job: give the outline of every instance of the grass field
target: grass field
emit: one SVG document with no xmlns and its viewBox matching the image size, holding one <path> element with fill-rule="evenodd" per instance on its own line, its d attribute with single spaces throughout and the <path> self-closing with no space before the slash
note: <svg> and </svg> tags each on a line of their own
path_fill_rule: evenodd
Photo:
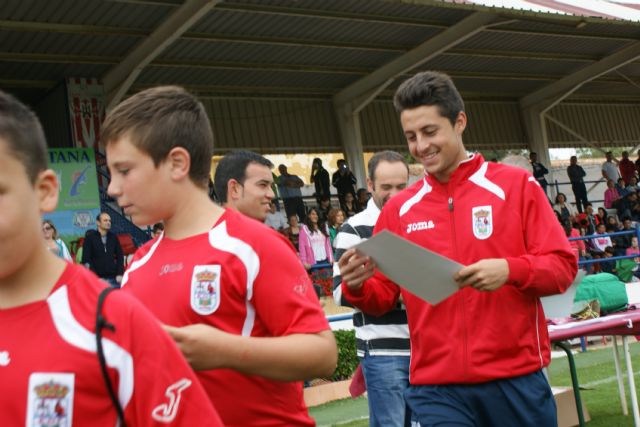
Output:
<svg viewBox="0 0 640 427">
<path fill-rule="evenodd" d="M 611 346 L 603 348 L 591 349 L 585 353 L 575 354 L 579 380 L 582 388 L 581 395 L 591 416 L 591 420 L 587 425 L 591 427 L 618 427 L 633 426 L 633 415 L 623 416 L 619 399 Z M 316 420 L 318 426 L 363 427 L 368 426 L 368 412 L 367 401 L 365 397 L 355 399 L 347 399 L 330 403 L 310 409 L 310 413 Z M 553 386 L 572 386 L 566 357 L 561 357 L 553 360 L 549 368 L 550 381 Z M 640 373 L 640 343 L 632 343 L 630 348 L 636 381 Z M 625 374 L 625 387 L 629 410 L 631 409 L 626 373 Z M 624 359 L 621 359 L 621 365 L 624 373 Z M 622 351 L 621 342 L 618 348 Z M 635 341 L 632 337 L 629 341 Z"/>
</svg>

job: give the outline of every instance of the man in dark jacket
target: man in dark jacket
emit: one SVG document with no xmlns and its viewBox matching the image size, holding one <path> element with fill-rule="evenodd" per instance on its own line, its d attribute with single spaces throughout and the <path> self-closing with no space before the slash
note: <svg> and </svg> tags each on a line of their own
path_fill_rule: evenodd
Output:
<svg viewBox="0 0 640 427">
<path fill-rule="evenodd" d="M 338 169 L 332 176 L 332 184 L 337 190 L 340 205 L 344 204 L 344 198 L 346 193 L 350 192 L 355 196 L 356 192 L 355 191 L 356 178 L 349 169 L 345 160 L 340 158 L 337 162 Z"/>
<path fill-rule="evenodd" d="M 82 263 L 99 277 L 115 287 L 120 287 L 120 284 L 124 270 L 123 255 L 122 249 L 116 235 L 110 231 L 111 225 L 111 219 L 109 214 L 105 212 L 101 212 L 96 218 L 97 226 L 97 230 L 90 230 L 86 233 L 83 246 Z"/>
<path fill-rule="evenodd" d="M 315 185 L 315 197 L 319 205 L 324 195 L 325 196 L 330 197 L 330 180 L 328 171 L 322 166 L 322 162 L 320 158 L 314 158 L 312 164 L 312 169 L 310 178 L 310 182 Z"/>
<path fill-rule="evenodd" d="M 570 164 L 567 168 L 567 173 L 570 180 L 575 198 L 577 210 L 581 213 L 583 212 L 583 205 L 586 209 L 586 204 L 589 203 L 587 196 L 587 192 L 584 180 L 586 173 L 582 167 L 577 164 L 577 156 L 572 156 L 570 159 Z"/>
</svg>

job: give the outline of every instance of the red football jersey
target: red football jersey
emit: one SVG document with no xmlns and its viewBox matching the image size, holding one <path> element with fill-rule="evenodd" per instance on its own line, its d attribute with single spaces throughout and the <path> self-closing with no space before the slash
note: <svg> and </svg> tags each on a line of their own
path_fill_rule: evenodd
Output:
<svg viewBox="0 0 640 427">
<path fill-rule="evenodd" d="M 91 273 L 78 265 L 68 264 L 47 299 L 9 309 L 0 309 L 0 425 L 36 427 L 53 426 L 116 426 L 117 413 L 109 397 L 96 353 L 95 324 L 98 294 L 106 286 Z M 103 347 L 111 381 L 125 414 L 125 422 L 130 426 L 204 425 L 215 426 L 223 425 L 194 374 L 171 339 L 161 328 L 157 321 L 138 301 L 122 292 L 112 292 L 103 305 L 103 315 L 115 328 L 115 332 L 103 329 Z"/>
<path fill-rule="evenodd" d="M 123 289 L 139 298 L 163 323 L 174 326 L 183 326 L 196 323 L 205 323 L 227 332 L 245 336 L 262 337 L 274 337 L 300 333 L 317 333 L 330 329 L 315 294 L 308 274 L 284 237 L 260 223 L 231 210 L 227 210 L 210 232 L 179 240 L 173 240 L 162 237 L 143 246 L 136 254 L 123 279 Z M 196 372 L 226 426 L 314 425 L 314 421 L 309 417 L 304 403 L 301 382 L 281 382 L 224 369 Z"/>
</svg>

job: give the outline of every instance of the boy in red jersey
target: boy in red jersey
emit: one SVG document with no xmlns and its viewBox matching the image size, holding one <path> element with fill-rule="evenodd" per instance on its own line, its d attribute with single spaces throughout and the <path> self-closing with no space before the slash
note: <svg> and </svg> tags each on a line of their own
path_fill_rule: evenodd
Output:
<svg viewBox="0 0 640 427">
<path fill-rule="evenodd" d="M 113 426 L 117 424 L 118 413 L 101 373 L 95 329 L 98 295 L 107 286 L 85 268 L 64 261 L 51 253 L 42 242 L 40 213 L 54 211 L 58 198 L 58 184 L 55 172 L 47 168 L 47 156 L 45 138 L 35 114 L 11 96 L 0 91 L 0 384 L 0 425 L 36 427 L 52 425 L 65 426 Z M 192 371 L 171 339 L 147 310 L 136 299 L 117 291 L 104 301 L 102 313 L 113 328 L 103 330 L 102 344 L 107 372 L 118 406 L 123 409 L 124 421 L 128 426 L 191 425 L 223 426 Z"/>
<path fill-rule="evenodd" d="M 549 339 L 540 297 L 565 292 L 577 273 L 577 261 L 538 182 L 526 170 L 485 161 L 480 154 L 467 155 L 462 138 L 467 122 L 463 101 L 450 78 L 438 72 L 422 72 L 405 81 L 397 90 L 394 100 L 411 155 L 425 167 L 425 178 L 390 199 L 380 214 L 374 233 L 387 229 L 417 244 L 465 265 L 454 277 L 462 289 L 438 304 L 432 305 L 403 290 L 375 269 L 374 263 L 352 250 L 345 252 L 339 262 L 343 295 L 349 302 L 368 313 L 381 314 L 394 307 L 401 292 L 406 306 L 411 344 L 410 388 L 404 393 L 407 402 L 423 427 L 438 425 L 475 426 L 552 426 L 557 424 L 555 402 L 542 370 L 550 361 Z M 431 285 L 426 272 L 424 285 Z"/>
<path fill-rule="evenodd" d="M 123 279 L 123 289 L 139 298 L 167 327 L 192 365 L 227 426 L 273 425 L 314 425 L 304 405 L 301 380 L 330 375 L 335 368 L 337 356 L 335 342 L 306 272 L 284 237 L 260 223 L 237 212 L 221 208 L 208 198 L 207 187 L 213 144 L 212 130 L 203 105 L 180 87 L 159 87 L 141 92 L 122 102 L 107 117 L 103 130 L 111 181 L 108 191 L 137 225 L 145 225 L 163 221 L 165 228 L 163 235 L 139 249 Z"/>
</svg>

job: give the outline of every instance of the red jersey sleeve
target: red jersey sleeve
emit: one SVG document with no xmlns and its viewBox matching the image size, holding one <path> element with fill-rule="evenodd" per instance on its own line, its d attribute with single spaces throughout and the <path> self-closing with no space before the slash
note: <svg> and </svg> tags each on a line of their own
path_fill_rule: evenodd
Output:
<svg viewBox="0 0 640 427">
<path fill-rule="evenodd" d="M 342 286 L 342 291 L 343 295 L 347 301 L 364 312 L 368 314 L 379 316 L 388 312 L 396 306 L 400 292 L 399 286 L 382 274 L 380 271 L 376 270 L 374 276 L 364 282 L 362 287 L 357 290 L 350 290 L 343 281 Z M 391 206 L 385 206 L 382 211 L 375 225 L 373 235 L 385 229 L 395 233 L 394 224 L 400 224 L 397 215 L 397 211 Z"/>
<path fill-rule="evenodd" d="M 577 258 L 571 248 L 563 230 L 552 209 L 546 196 L 540 186 L 533 179 L 525 180 L 522 185 L 520 211 L 515 217 L 519 216 L 522 222 L 527 254 L 516 257 L 506 257 L 509 267 L 509 282 L 522 291 L 533 296 L 540 297 L 564 292 L 571 284 L 577 272 Z"/>
<path fill-rule="evenodd" d="M 313 289 L 309 276 L 296 255 L 287 243 L 285 237 L 273 232 L 265 233 L 258 249 L 260 262 L 260 268 L 255 280 L 253 290 L 253 301 L 256 311 L 256 315 L 260 317 L 266 328 L 265 333 L 271 336 L 281 336 L 299 333 L 317 333 L 329 329 L 328 323 Z"/>
<path fill-rule="evenodd" d="M 169 336 L 146 308 L 134 298 L 122 292 L 117 291 L 110 294 L 105 302 L 103 313 L 107 321 L 115 326 L 115 333 L 104 328 L 104 337 L 115 342 L 131 355 L 134 375 L 121 378 L 113 377 L 113 383 L 117 393 L 120 388 L 120 382 L 127 382 L 126 388 L 132 389 L 131 397 L 125 408 L 125 419 L 128 425 L 141 426 L 179 426 L 192 425 L 218 427 L 223 425 L 199 381 L 174 343 Z"/>
</svg>

